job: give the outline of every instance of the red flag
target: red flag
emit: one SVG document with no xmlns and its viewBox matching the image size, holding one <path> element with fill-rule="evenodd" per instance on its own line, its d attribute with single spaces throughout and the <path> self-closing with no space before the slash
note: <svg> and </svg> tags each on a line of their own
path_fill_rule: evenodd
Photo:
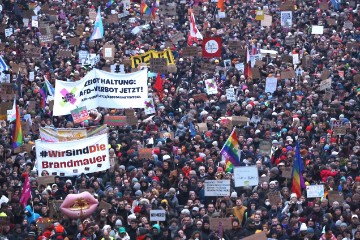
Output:
<svg viewBox="0 0 360 240">
<path fill-rule="evenodd" d="M 210 58 L 221 57 L 221 55 L 222 39 L 219 37 L 213 37 L 209 38 L 204 38 L 202 45 L 202 56 L 206 58 Z"/>
<path fill-rule="evenodd" d="M 23 186 L 22 192 L 20 200 L 20 204 L 24 207 L 26 207 L 28 200 L 31 198 L 30 185 L 29 177 L 26 173 L 25 182 Z"/>
<path fill-rule="evenodd" d="M 160 98 L 160 102 L 162 100 L 163 96 L 163 80 L 162 80 L 159 72 L 156 79 L 156 81 L 153 87 L 154 89 L 155 90 L 156 90 Z"/>
<path fill-rule="evenodd" d="M 246 55 L 245 60 L 244 73 L 245 77 L 249 78 L 247 79 L 252 79 L 252 75 L 251 64 L 249 51 L 247 47 L 246 48 Z"/>
<path fill-rule="evenodd" d="M 219 8 L 221 12 L 224 12 L 225 10 L 224 4 L 224 0 L 218 0 L 217 7 L 218 8 Z"/>
</svg>

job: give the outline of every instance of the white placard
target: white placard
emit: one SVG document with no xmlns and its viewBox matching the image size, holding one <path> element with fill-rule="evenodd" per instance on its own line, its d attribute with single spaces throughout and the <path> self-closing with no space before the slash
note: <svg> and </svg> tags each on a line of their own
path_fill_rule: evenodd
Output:
<svg viewBox="0 0 360 240">
<path fill-rule="evenodd" d="M 320 91 L 326 90 L 327 89 L 331 89 L 331 86 L 332 82 L 331 78 L 324 80 L 320 82 L 320 88 L 319 86 Z"/>
<path fill-rule="evenodd" d="M 230 196 L 230 180 L 205 180 L 204 185 L 204 195 L 207 196 Z"/>
<path fill-rule="evenodd" d="M 23 23 L 25 28 L 27 28 L 29 25 L 29 18 L 23 18 Z"/>
<path fill-rule="evenodd" d="M 296 65 L 300 63 L 299 56 L 299 54 L 293 54 L 293 64 Z"/>
<path fill-rule="evenodd" d="M 274 93 L 277 87 L 277 78 L 272 77 L 268 77 L 267 79 L 266 77 L 266 82 L 265 91 L 266 93 L 271 92 L 269 93 Z"/>
<path fill-rule="evenodd" d="M 8 28 L 6 29 L 5 30 L 5 37 L 9 37 L 9 36 L 13 35 L 13 28 Z"/>
<path fill-rule="evenodd" d="M 36 20 L 32 20 L 31 25 L 32 23 L 32 27 L 34 27 L 38 28 L 38 21 Z"/>
<path fill-rule="evenodd" d="M 205 81 L 206 91 L 208 95 L 215 94 L 219 93 L 218 92 L 217 85 L 214 79 L 208 79 L 206 80 Z"/>
<path fill-rule="evenodd" d="M 266 15 L 265 13 L 264 18 L 264 20 L 261 20 L 261 26 L 266 27 L 270 27 L 272 24 L 272 16 L 270 15 Z"/>
<path fill-rule="evenodd" d="M 166 221 L 166 211 L 164 210 L 150 210 L 150 221 Z"/>
<path fill-rule="evenodd" d="M 104 57 L 110 58 L 113 57 L 112 48 L 105 48 L 104 53 L 105 51 Z"/>
<path fill-rule="evenodd" d="M 144 111 L 146 115 L 154 114 L 156 112 L 155 107 L 154 101 L 153 98 L 147 98 L 146 100 L 145 98 L 144 105 Z"/>
<path fill-rule="evenodd" d="M 254 186 L 258 185 L 259 181 L 258 170 L 256 167 L 257 166 L 245 166 L 243 167 L 234 167 L 234 177 L 235 187 L 248 186 Z"/>
<path fill-rule="evenodd" d="M 244 63 L 237 63 L 236 65 L 235 63 L 235 67 L 239 72 L 240 74 L 240 71 L 242 75 L 244 72 Z"/>
<path fill-rule="evenodd" d="M 226 94 L 227 100 L 231 101 L 229 102 L 235 101 L 235 89 L 233 88 L 228 88 L 230 89 L 226 89 Z"/>
<path fill-rule="evenodd" d="M 260 54 L 256 54 L 254 55 L 250 55 L 251 67 L 252 68 L 255 66 L 256 60 L 260 60 L 262 59 L 262 55 Z"/>
<path fill-rule="evenodd" d="M 108 146 L 108 135 L 105 134 L 73 141 L 61 142 L 54 142 L 50 143 L 39 140 L 35 141 L 36 151 L 37 166 L 39 177 L 43 171 L 47 171 L 49 175 L 66 176 L 76 176 L 85 173 L 90 173 L 104 171 L 110 168 L 110 164 Z"/>
<path fill-rule="evenodd" d="M 324 185 L 308 185 L 310 186 L 306 186 L 307 198 L 311 198 L 322 197 L 324 196 Z"/>
<path fill-rule="evenodd" d="M 284 27 L 290 28 L 292 25 L 292 11 L 281 11 L 281 26 Z"/>
<path fill-rule="evenodd" d="M 82 63 L 83 60 L 86 60 L 89 54 L 89 52 L 84 50 L 82 50 L 78 52 L 79 59 L 79 63 Z"/>
<path fill-rule="evenodd" d="M 89 109 L 94 109 L 98 107 L 121 109 L 132 107 L 133 108 L 144 108 L 144 100 L 148 98 L 147 70 L 141 70 L 136 72 L 125 74 L 115 74 L 100 70 L 95 68 L 86 74 L 81 80 L 74 82 L 67 82 L 56 79 L 55 90 L 53 115 L 55 116 L 71 114 L 69 113 L 76 108 L 85 106 Z"/>
<path fill-rule="evenodd" d="M 226 13 L 224 12 L 220 12 L 219 10 L 218 15 L 219 19 L 224 18 L 226 17 Z"/>
<path fill-rule="evenodd" d="M 35 80 L 35 76 L 33 71 L 31 72 L 29 72 L 29 81 L 31 81 L 31 82 Z"/>
<path fill-rule="evenodd" d="M 125 74 L 124 65 L 125 64 L 118 64 L 119 67 L 118 72 L 117 72 L 116 67 L 117 69 L 117 64 L 114 64 L 110 66 L 111 72 L 113 73 L 118 73 Z"/>
<path fill-rule="evenodd" d="M 324 30 L 324 26 L 313 25 L 312 28 L 311 34 L 318 34 L 322 35 Z"/>
</svg>

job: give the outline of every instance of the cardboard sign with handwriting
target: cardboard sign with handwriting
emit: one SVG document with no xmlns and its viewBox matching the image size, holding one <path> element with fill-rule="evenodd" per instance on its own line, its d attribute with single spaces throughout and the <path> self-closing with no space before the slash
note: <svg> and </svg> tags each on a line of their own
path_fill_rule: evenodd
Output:
<svg viewBox="0 0 360 240">
<path fill-rule="evenodd" d="M 232 116 L 232 124 L 235 126 L 243 126 L 247 125 L 247 123 L 251 120 L 247 117 L 241 116 Z"/>
<path fill-rule="evenodd" d="M 74 38 L 70 38 L 69 41 L 71 45 L 75 46 L 79 46 L 80 45 L 80 41 L 79 37 L 72 37 Z"/>
<path fill-rule="evenodd" d="M 268 193 L 268 197 L 270 201 L 270 204 L 273 205 L 277 205 L 277 204 L 282 202 L 280 192 L 278 191 L 273 191 L 275 192 L 270 192 Z"/>
<path fill-rule="evenodd" d="M 281 74 L 281 79 L 286 79 L 295 78 L 296 75 L 294 70 L 285 70 L 287 71 L 282 71 Z"/>
<path fill-rule="evenodd" d="M 109 24 L 114 23 L 115 23 L 119 22 L 119 19 L 117 14 L 111 14 L 113 15 L 108 15 L 106 22 Z"/>
<path fill-rule="evenodd" d="M 30 153 L 32 150 L 32 146 L 34 145 L 28 144 L 24 144 L 19 147 L 14 149 L 14 153 L 20 153 L 25 152 Z"/>
<path fill-rule="evenodd" d="M 294 0 L 286 0 L 286 2 L 282 3 L 280 6 L 280 10 L 283 11 L 293 11 L 294 9 Z"/>
<path fill-rule="evenodd" d="M 209 218 L 210 225 L 210 229 L 213 231 L 218 231 L 220 229 L 226 230 L 230 230 L 232 227 L 232 223 L 230 218 Z"/>
<path fill-rule="evenodd" d="M 199 132 L 207 132 L 208 130 L 207 123 L 198 123 L 196 124 Z"/>
<path fill-rule="evenodd" d="M 206 93 L 203 93 L 199 94 L 195 94 L 191 97 L 195 100 L 193 101 L 204 101 L 204 102 L 208 101 L 208 98 Z"/>
<path fill-rule="evenodd" d="M 72 54 L 72 51 L 69 49 L 61 49 L 58 51 L 58 55 L 59 57 L 70 58 Z"/>
<path fill-rule="evenodd" d="M 199 51 L 198 52 L 198 48 L 196 46 L 192 46 L 190 47 L 186 47 L 182 48 L 182 53 L 183 57 L 186 57 L 197 56 Z"/>
<path fill-rule="evenodd" d="M 14 87 L 14 84 L 10 83 L 3 83 L 0 85 L 1 91 L 1 96 L 0 96 L 2 100 L 10 100 L 14 99 L 14 96 L 16 96 L 17 92 Z"/>
<path fill-rule="evenodd" d="M 344 200 L 344 196 L 341 192 L 335 191 L 329 191 L 327 196 L 329 201 L 329 203 L 330 207 L 333 203 L 335 201 L 339 202 L 339 203 L 341 206 Z"/>
<path fill-rule="evenodd" d="M 167 59 L 165 58 L 152 58 L 150 61 L 150 67 L 152 72 L 158 72 L 163 73 L 167 71 Z"/>
<path fill-rule="evenodd" d="M 37 179 L 38 185 L 40 186 L 42 185 L 47 186 L 49 184 L 55 183 L 55 176 L 51 176 L 53 175 L 49 176 L 39 176 Z"/>
<path fill-rule="evenodd" d="M 177 32 L 177 33 L 170 37 L 171 41 L 175 44 L 179 42 L 177 41 L 180 41 L 184 40 L 184 34 L 181 32 Z"/>
<path fill-rule="evenodd" d="M 104 59 L 107 60 L 112 60 L 114 59 L 115 51 L 115 46 L 112 44 L 107 44 L 105 45 L 104 45 L 102 50 L 103 56 Z"/>
<path fill-rule="evenodd" d="M 153 155 L 152 150 L 154 149 L 150 148 L 143 148 L 139 150 L 139 158 L 142 159 L 151 159 Z"/>
</svg>

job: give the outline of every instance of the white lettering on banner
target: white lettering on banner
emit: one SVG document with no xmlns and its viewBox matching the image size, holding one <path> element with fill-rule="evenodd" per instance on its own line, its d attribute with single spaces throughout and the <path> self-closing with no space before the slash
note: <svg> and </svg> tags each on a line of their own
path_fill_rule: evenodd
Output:
<svg viewBox="0 0 360 240">
<path fill-rule="evenodd" d="M 258 185 L 259 181 L 258 170 L 256 167 L 257 166 L 246 166 L 242 167 L 235 167 L 234 170 L 234 177 L 235 187 L 248 186 L 253 186 Z"/>
<path fill-rule="evenodd" d="M 207 196 L 230 196 L 230 180 L 205 180 L 204 185 L 204 195 Z"/>
<path fill-rule="evenodd" d="M 324 196 L 324 185 L 308 185 L 310 186 L 306 186 L 307 198 L 311 198 L 322 197 Z"/>
<path fill-rule="evenodd" d="M 235 89 L 233 88 L 228 88 L 230 89 L 226 89 L 226 94 L 227 100 L 231 101 L 229 102 L 235 101 Z"/>
<path fill-rule="evenodd" d="M 91 173 L 106 170 L 110 168 L 110 164 L 108 150 L 108 138 L 107 134 L 103 134 L 97 136 L 84 139 L 65 142 L 50 143 L 39 140 L 35 141 L 38 174 L 41 175 L 42 171 L 47 171 L 50 175 L 65 176 L 74 176 L 83 173 Z"/>
<path fill-rule="evenodd" d="M 89 109 L 93 109 L 100 107 L 120 109 L 132 107 L 133 108 L 144 108 L 144 102 L 148 97 L 147 74 L 147 69 L 127 74 L 111 73 L 97 69 L 94 69 L 79 81 L 73 82 L 68 82 L 57 80 L 56 79 L 53 115 L 57 116 L 70 114 L 72 110 L 85 106 Z"/>
<path fill-rule="evenodd" d="M 150 210 L 150 221 L 166 221 L 166 211 L 164 210 Z"/>
<path fill-rule="evenodd" d="M 277 87 L 277 78 L 269 77 L 267 79 L 266 77 L 266 82 L 265 91 L 266 93 L 271 92 L 269 93 L 274 93 Z"/>
</svg>

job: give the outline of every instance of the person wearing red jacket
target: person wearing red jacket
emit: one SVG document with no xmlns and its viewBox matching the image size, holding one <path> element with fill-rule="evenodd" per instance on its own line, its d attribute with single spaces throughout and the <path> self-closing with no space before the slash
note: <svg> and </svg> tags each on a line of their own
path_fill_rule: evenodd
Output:
<svg viewBox="0 0 360 240">
<path fill-rule="evenodd" d="M 331 168 L 330 164 L 329 166 L 325 167 L 321 170 L 320 171 L 320 175 L 322 179 L 323 182 L 326 182 L 328 177 L 330 176 L 335 177 L 338 173 L 339 172 Z"/>
</svg>

